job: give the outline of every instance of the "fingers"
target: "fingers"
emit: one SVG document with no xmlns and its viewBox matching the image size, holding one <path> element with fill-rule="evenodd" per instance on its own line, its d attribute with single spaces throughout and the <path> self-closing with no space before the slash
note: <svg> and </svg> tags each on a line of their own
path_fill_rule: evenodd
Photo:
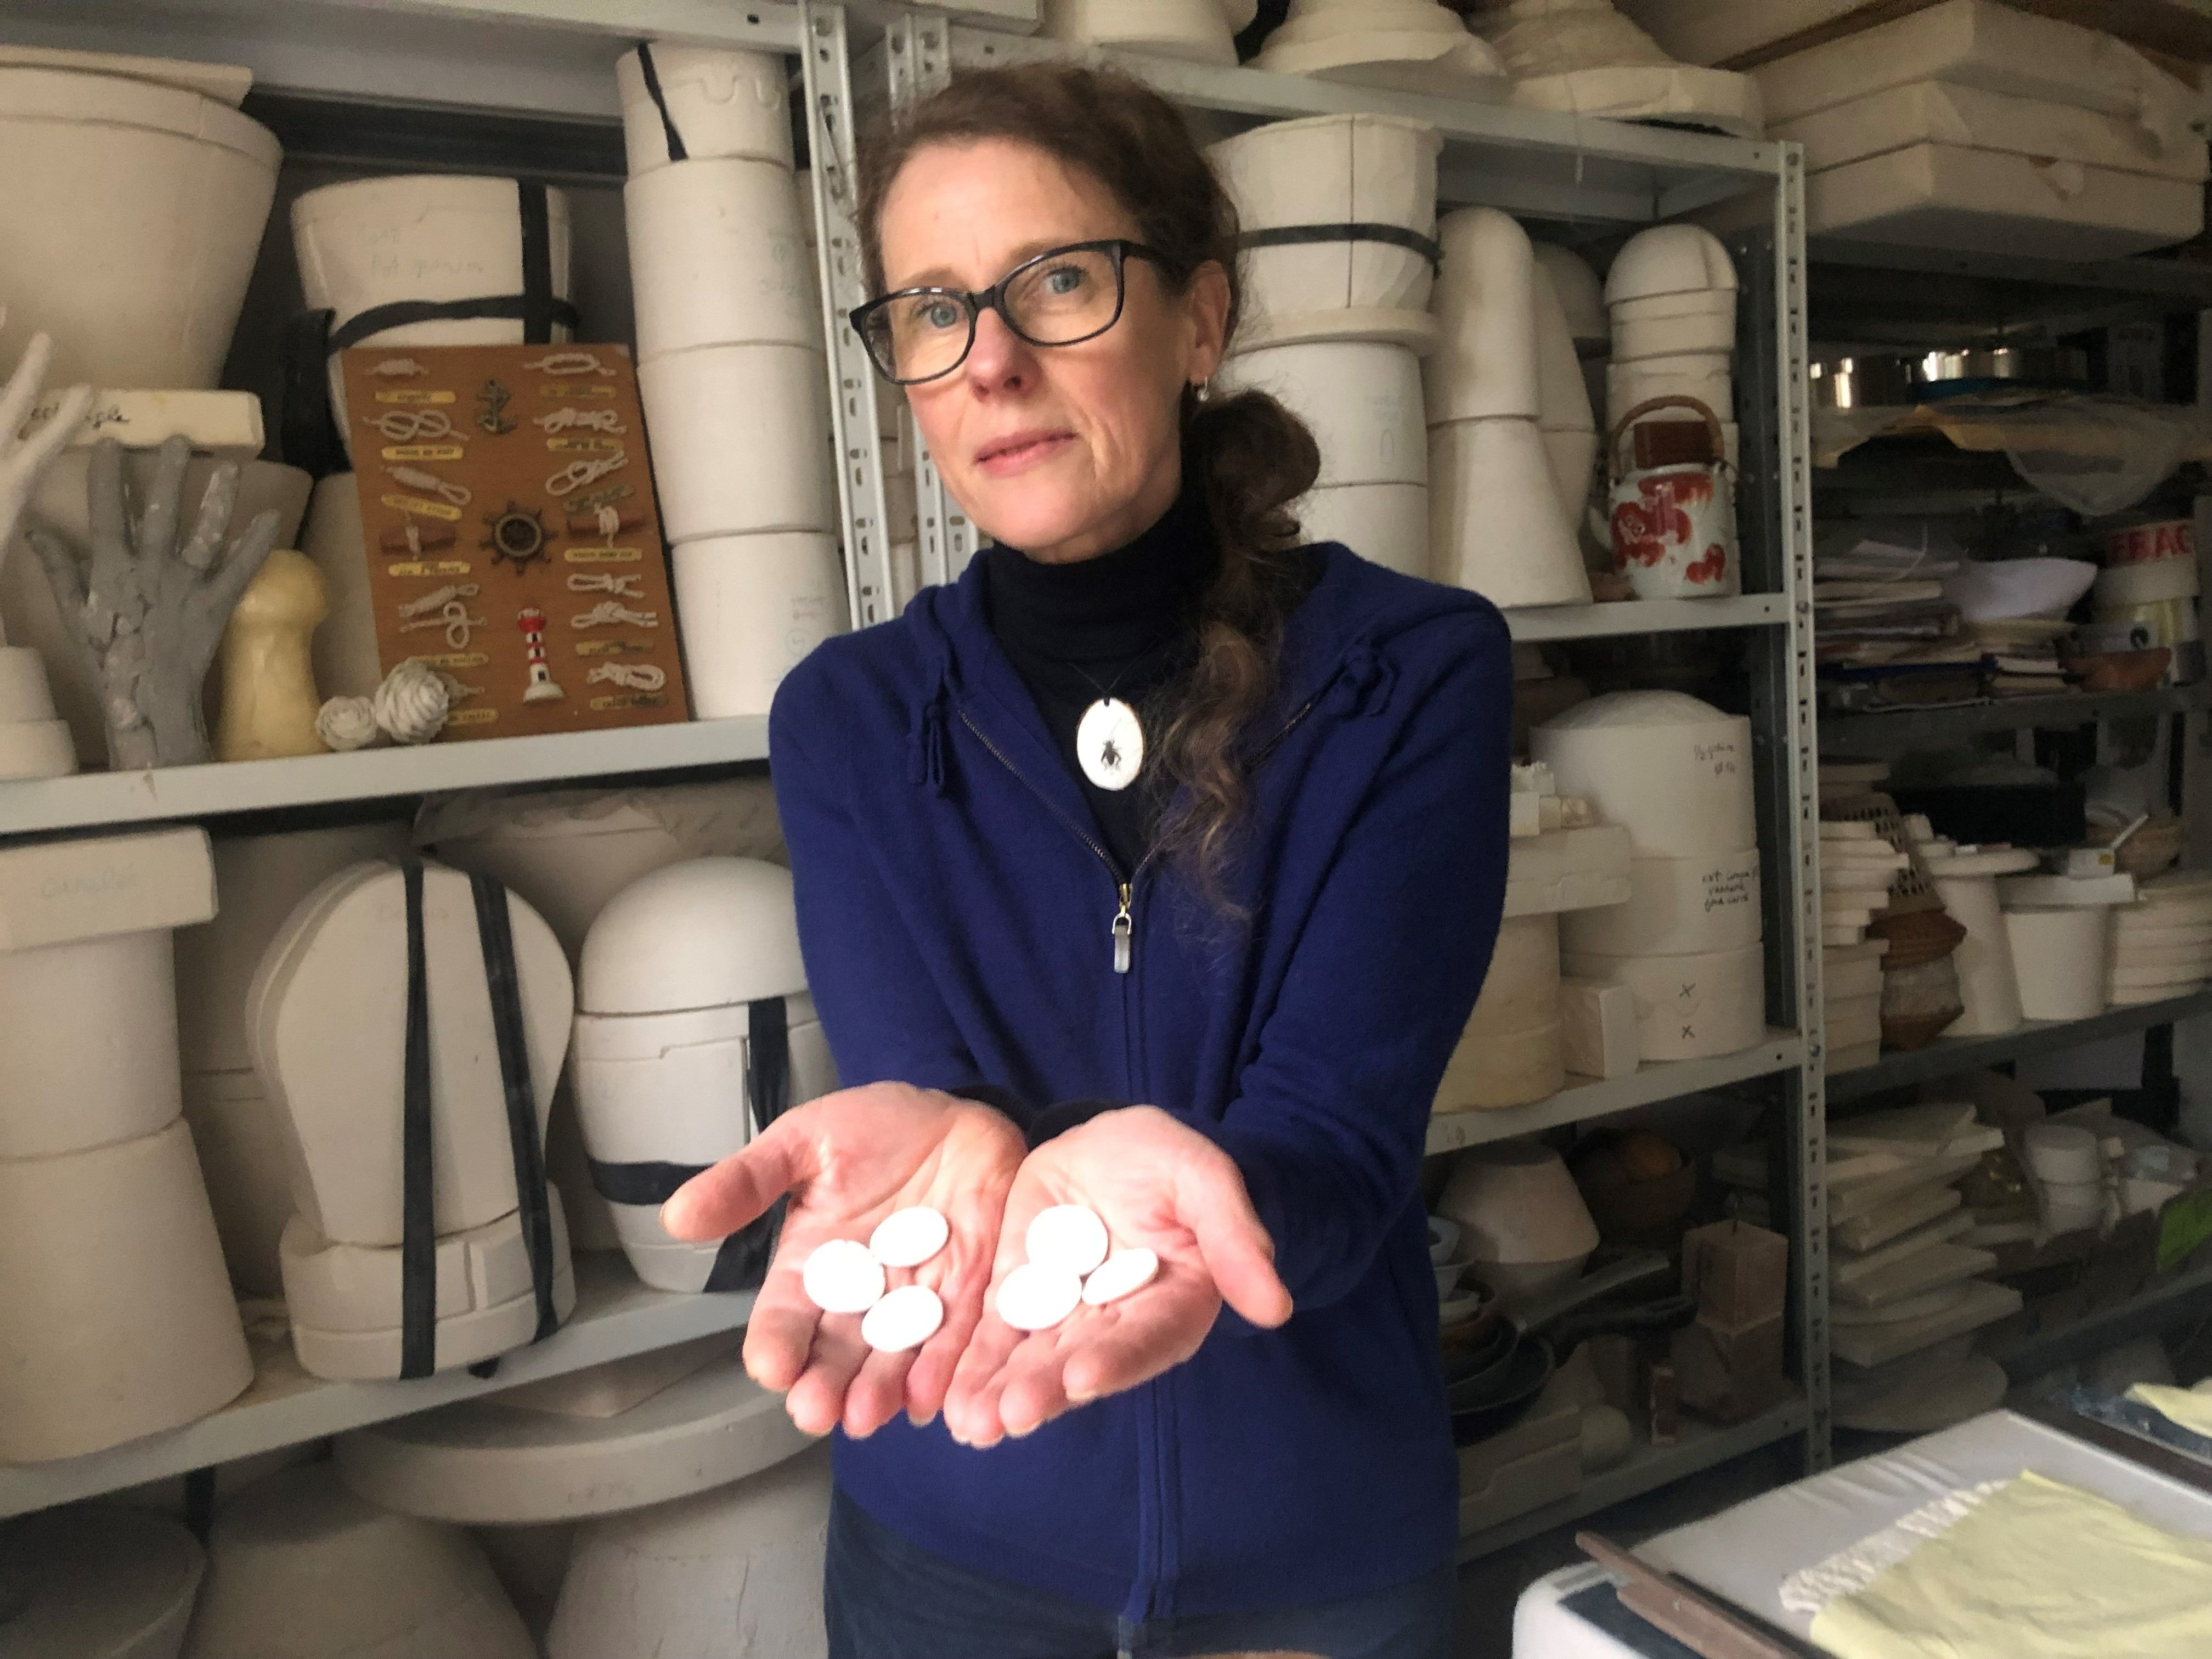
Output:
<svg viewBox="0 0 2212 1659">
<path fill-rule="evenodd" d="M 226 462 L 214 468 L 203 492 L 192 530 L 180 553 L 184 562 L 196 570 L 205 571 L 213 566 L 227 536 L 238 492 L 239 470 L 234 463 Z"/>
<path fill-rule="evenodd" d="M 794 1424 L 809 1435 L 823 1436 L 839 1425 L 844 1415 L 848 1393 L 871 1353 L 860 1334 L 860 1318 L 853 1315 L 823 1315 L 817 1324 L 806 1368 L 786 1393 L 785 1407 Z"/>
<path fill-rule="evenodd" d="M 243 533 L 232 544 L 228 555 L 209 579 L 209 589 L 215 604 L 226 614 L 236 604 L 264 566 L 276 542 L 280 517 L 272 508 L 258 514 Z"/>
<path fill-rule="evenodd" d="M 94 445 L 88 467 L 88 527 L 95 560 L 120 556 L 127 559 L 131 547 L 125 489 L 123 451 L 112 440 L 102 440 Z"/>
<path fill-rule="evenodd" d="M 52 358 L 54 345 L 52 337 L 43 331 L 34 334 L 8 382 L 4 394 L 0 396 L 0 454 L 12 447 L 15 436 L 30 415 Z M 82 417 L 84 411 L 81 407 L 64 429 L 64 436 Z M 88 404 L 90 388 L 82 388 Z M 34 459 L 31 470 L 35 471 L 39 464 Z"/>
<path fill-rule="evenodd" d="M 40 527 L 27 527 L 23 534 L 42 564 L 54 592 L 58 608 L 73 639 L 82 639 L 81 621 L 86 597 L 83 574 L 74 550 L 62 538 Z"/>
<path fill-rule="evenodd" d="M 1253 1324 L 1271 1329 L 1287 1322 L 1293 1310 L 1292 1298 L 1274 1268 L 1273 1243 L 1253 1207 L 1241 1176 L 1225 1153 L 1215 1158 L 1195 1161 L 1178 1174 L 1177 1217 L 1191 1232 L 1222 1299 Z"/>
<path fill-rule="evenodd" d="M 190 441 L 179 434 L 165 440 L 156 453 L 154 479 L 132 545 L 141 560 L 165 561 L 175 550 L 184 485 L 191 456 Z"/>
<path fill-rule="evenodd" d="M 905 1407 L 908 1376 L 917 1359 L 919 1350 L 893 1353 L 868 1352 L 845 1394 L 842 1424 L 848 1436 L 864 1439 L 899 1414 Z"/>
<path fill-rule="evenodd" d="M 786 1114 L 744 1148 L 690 1180 L 660 1207 L 661 1226 L 679 1241 L 702 1243 L 723 1238 L 764 1214 L 778 1198 L 811 1178 L 816 1172 L 813 1150 L 805 1135 L 794 1128 L 794 1115 Z"/>
<path fill-rule="evenodd" d="M 942 1408 L 946 1427 L 955 1440 L 970 1447 L 985 1448 L 997 1443 L 1006 1432 L 999 1419 L 998 1399 L 1004 1384 L 1006 1368 L 1024 1338 L 1000 1318 L 994 1310 L 986 1310 L 961 1355 Z"/>
</svg>

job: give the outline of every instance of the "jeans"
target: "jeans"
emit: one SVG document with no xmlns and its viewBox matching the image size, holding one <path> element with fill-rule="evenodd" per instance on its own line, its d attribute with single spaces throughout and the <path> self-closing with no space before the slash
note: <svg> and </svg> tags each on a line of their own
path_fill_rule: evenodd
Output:
<svg viewBox="0 0 2212 1659">
<path fill-rule="evenodd" d="M 830 1659 L 1197 1659 L 1200 1655 L 1287 1653 L 1327 1659 L 1452 1659 L 1455 1572 L 1449 1566 L 1381 1592 L 1346 1601 L 1298 1607 L 1132 1622 L 1068 1598 L 975 1573 L 929 1553 L 884 1526 L 840 1492 L 833 1498 L 823 1589 Z"/>
</svg>

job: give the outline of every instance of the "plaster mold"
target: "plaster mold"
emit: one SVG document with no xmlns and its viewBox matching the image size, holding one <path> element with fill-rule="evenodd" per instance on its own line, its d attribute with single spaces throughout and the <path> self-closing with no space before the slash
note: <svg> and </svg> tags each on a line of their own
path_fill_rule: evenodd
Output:
<svg viewBox="0 0 2212 1659">
<path fill-rule="evenodd" d="M 1539 429 L 1567 525 L 1571 528 L 1581 524 L 1591 493 L 1599 442 L 1594 414 L 1577 351 L 1577 343 L 1549 264 L 1538 258 L 1534 293 L 1539 358 Z"/>
<path fill-rule="evenodd" d="M 1384 483 L 1345 485 L 1316 489 L 1292 505 L 1307 542 L 1337 541 L 1370 561 L 1406 574 L 1425 577 L 1431 575 L 1431 491 L 1425 483 Z"/>
<path fill-rule="evenodd" d="M 1431 507 L 1429 573 L 1432 579 L 1480 592 L 1502 608 L 1589 603 L 1592 594 L 1578 544 L 1563 508 L 1560 489 L 1540 432 L 1534 421 L 1501 418 L 1458 422 L 1432 426 L 1429 433 Z"/>
<path fill-rule="evenodd" d="M 2203 227 L 2203 191 L 2201 185 L 2075 163 L 2047 164 L 2039 158 L 1939 143 L 1923 143 L 1808 176 L 1805 191 L 1808 231 L 1900 245 L 2063 259 L 2118 258 L 2188 240 Z"/>
<path fill-rule="evenodd" d="M 801 345 L 715 344 L 641 362 L 639 388 L 651 441 L 665 532 L 672 546 L 707 538 L 774 532 L 830 532 L 837 521 L 830 456 L 823 437 L 830 424 L 823 352 Z M 745 465 L 731 465 L 732 456 L 746 457 Z"/>
<path fill-rule="evenodd" d="M 2008 849 L 1984 855 L 1971 850 L 1949 854 L 1933 842 L 1921 846 L 1922 860 L 1950 917 L 1966 929 L 1966 937 L 1953 952 L 1965 1012 L 1946 1031 L 1947 1036 L 1999 1036 L 2017 1029 L 2024 1017 L 2009 935 L 1999 908 L 1996 876 L 2035 866 L 2034 854 Z"/>
<path fill-rule="evenodd" d="M 1743 75 L 1678 64 L 1607 0 L 1511 0 L 1510 4 L 1486 14 L 1483 32 L 1516 78 L 1513 101 L 1524 106 L 1619 119 L 1653 119 L 1716 129 L 1738 137 L 1758 138 L 1763 134 L 1762 106 L 1756 85 Z"/>
<path fill-rule="evenodd" d="M 1559 1155 L 1530 1141 L 1511 1140 L 1475 1149 L 1459 1157 L 1437 1206 L 1437 1213 L 1461 1225 L 1461 1253 L 1509 1304 L 1525 1303 L 1545 1296 L 1575 1279 L 1600 1242 L 1598 1230 L 1577 1188 Z"/>
<path fill-rule="evenodd" d="M 1749 722 L 1679 692 L 1631 691 L 1606 694 L 1570 710 L 1531 732 L 1531 756 L 1551 767 L 1562 793 L 1589 797 L 1604 820 L 1630 828 L 1638 857 L 1711 858 L 1715 849 L 1745 849 L 1757 846 L 1752 801 L 1752 749 Z"/>
<path fill-rule="evenodd" d="M 1230 21 L 1218 0 L 1043 0 L 1041 33 L 1052 38 L 1129 48 L 1155 54 L 1231 66 L 1238 61 Z"/>
<path fill-rule="evenodd" d="M 255 1063 L 284 1118 L 299 1169 L 298 1210 L 330 1242 L 384 1249 L 400 1244 L 400 1127 L 408 975 L 402 876 L 396 866 L 378 862 L 352 866 L 324 881 L 296 906 L 268 948 L 247 994 L 246 1017 Z M 514 1212 L 518 1202 L 488 989 L 470 884 L 460 872 L 433 866 L 425 870 L 423 915 L 429 1004 L 432 1011 L 432 1110 L 437 1171 L 436 1231 L 441 1235 L 483 1226 Z M 517 957 L 526 1049 L 540 1133 L 564 1056 L 573 1002 L 569 969 L 556 937 L 534 910 L 510 895 L 507 903 Z"/>
<path fill-rule="evenodd" d="M 0 1065 L 8 1081 L 7 1109 L 0 1112 L 0 1159 L 41 1159 L 127 1142 L 155 1133 L 176 1118 L 179 1109 L 177 1015 L 171 932 L 213 917 L 216 901 L 207 836 L 197 827 L 11 847 L 0 851 Z"/>
<path fill-rule="evenodd" d="M 594 923 L 583 951 L 574 1046 L 576 1092 L 584 1141 L 622 1243 L 641 1280 L 658 1288 L 685 1291 L 752 1288 L 765 1264 L 765 1238 L 751 1228 L 719 1244 L 682 1244 L 662 1229 L 658 1212 L 682 1172 L 703 1169 L 738 1151 L 781 1111 L 836 1087 L 835 1068 L 805 984 L 790 873 L 780 866 L 750 860 L 711 857 L 672 866 L 641 878 L 610 902 Z M 649 1173 L 660 1182 L 647 1192 L 637 1185 Z"/>
<path fill-rule="evenodd" d="M 404 1350 L 401 1250 L 331 1243 L 297 1213 L 287 1224 L 279 1240 L 279 1266 L 295 1354 L 311 1375 L 337 1379 L 380 1379 L 401 1376 Z M 483 1226 L 439 1234 L 434 1247 L 434 1340 L 432 1370 L 445 1370 L 473 1364 L 530 1344 L 540 1321 L 523 1222 L 511 1213 Z M 558 1322 L 565 1322 L 574 1310 L 575 1289 L 564 1214 L 557 1189 L 548 1192 L 552 1258 L 550 1302 Z"/>
<path fill-rule="evenodd" d="M 1560 1001 L 1559 918 L 1552 913 L 1508 918 L 1501 925 L 1482 990 L 1440 1083 L 1432 1109 L 1442 1112 L 1512 1106 L 1545 1098 L 1564 1086 L 1566 1073 Z"/>
<path fill-rule="evenodd" d="M 568 792 L 520 797 L 493 791 L 471 792 L 425 805 L 416 821 L 415 837 L 427 852 L 457 868 L 492 876 L 538 911 L 552 928 L 573 968 L 579 963 L 588 927 L 610 899 L 644 875 L 687 858 L 719 854 L 783 860 L 783 844 L 770 786 L 764 778 L 623 791 Z M 562 1191 L 575 1249 L 611 1250 L 621 1248 L 611 1214 L 592 1186 L 576 1115 L 574 1074 L 565 1071 L 554 1099 L 546 1139 L 548 1171 Z"/>
<path fill-rule="evenodd" d="M 2020 907 L 2004 911 L 2004 921 L 2017 976 L 2023 1017 L 2039 1020 L 2085 1019 L 2105 1011 L 2110 928 L 2104 910 L 2097 907 Z"/>
<path fill-rule="evenodd" d="M 650 47 L 654 72 L 667 112 L 665 119 L 648 88 L 638 50 L 625 53 L 617 63 L 617 91 L 622 104 L 628 173 L 634 179 L 672 163 L 668 130 L 672 126 L 689 161 L 741 158 L 773 162 L 787 170 L 793 166 L 792 123 L 788 99 L 789 64 L 783 56 L 658 41 Z"/>
<path fill-rule="evenodd" d="M 825 1659 L 827 1646 L 820 1591 L 830 1498 L 828 1448 L 817 1448 L 736 1484 L 683 1500 L 593 1522 L 580 1530 L 547 1643 L 548 1659 L 653 1659 L 680 1653 L 689 1659 Z"/>
<path fill-rule="evenodd" d="M 463 1531 L 379 1510 L 343 1489 L 329 1463 L 316 1463 L 270 1476 L 244 1489 L 218 1510 L 208 1545 L 209 1571 L 185 1650 L 185 1659 L 534 1659 L 536 1648 L 478 1546 Z"/>
<path fill-rule="evenodd" d="M 188 1073 L 248 1070 L 253 1063 L 246 1021 L 246 995 L 263 954 L 298 902 L 332 874 L 363 861 L 398 856 L 408 848 L 405 822 L 395 821 L 261 836 L 222 837 L 211 843 L 215 904 L 212 920 L 179 930 L 175 940 L 180 1062 Z"/>
<path fill-rule="evenodd" d="M 1329 341 L 1274 346 L 1244 351 L 1225 362 L 1216 378 L 1217 390 L 1231 393 L 1249 389 L 1267 392 L 1294 413 L 1313 433 L 1322 454 L 1317 488 L 1389 483 L 1426 485 L 1429 478 L 1421 369 L 1414 353 L 1403 347 L 1375 341 Z"/>
<path fill-rule="evenodd" d="M 1499 416 L 1535 421 L 1541 413 L 1534 252 L 1528 235 L 1510 216 L 1492 208 L 1469 208 L 1444 216 L 1437 229 L 1446 258 L 1431 302 L 1443 328 L 1439 343 L 1425 365 L 1427 417 L 1431 424 Z"/>
<path fill-rule="evenodd" d="M 793 1425 L 780 1396 L 751 1382 L 734 1346 L 641 1403 L 611 1416 L 586 1417 L 518 1408 L 497 1397 L 463 1402 L 342 1436 L 334 1453 L 339 1476 L 362 1498 L 396 1512 L 470 1525 L 516 1525 L 585 1519 L 678 1500 L 756 1474 L 805 1449 L 812 1440 Z"/>
<path fill-rule="evenodd" d="M 672 575 L 695 718 L 707 719 L 766 714 L 783 677 L 824 640 L 848 630 L 846 576 L 835 538 L 823 532 L 772 532 L 708 537 L 677 546 L 672 556 Z"/>
<path fill-rule="evenodd" d="M 1436 234 L 1437 165 L 1442 141 L 1424 122 L 1359 113 L 1273 123 L 1209 147 L 1207 154 L 1237 207 L 1245 234 L 1359 223 L 1386 225 L 1419 240 Z M 1428 311 L 1436 269 L 1425 252 L 1392 240 L 1319 240 L 1249 248 L 1244 253 L 1245 310 L 1235 345 L 1241 349 L 1305 337 L 1379 338 L 1425 350 L 1435 337 L 1435 324 Z"/>
<path fill-rule="evenodd" d="M 330 615 L 313 635 L 310 655 L 318 686 L 325 697 L 373 697 L 384 678 L 371 589 L 367 548 L 354 473 L 332 474 L 314 483 L 301 548 L 324 575 Z"/>
<path fill-rule="evenodd" d="M 117 1504 L 49 1510 L 0 1523 L 0 1650 L 23 1659 L 177 1659 L 205 1569 L 205 1556 L 190 1532 L 175 1521 Z"/>
<path fill-rule="evenodd" d="M 812 260 L 806 249 L 793 174 L 787 164 L 743 158 L 692 161 L 630 179 L 623 191 L 638 351 L 641 362 L 673 351 L 735 343 L 769 343 L 821 349 L 823 303 Z"/>
<path fill-rule="evenodd" d="M 1760 940 L 1761 923 L 1759 850 L 1753 846 L 1738 851 L 1693 857 L 1638 857 L 1631 862 L 1631 896 L 1627 903 L 1580 911 L 1562 920 L 1563 946 L 1579 954 L 1630 956 L 1690 954 L 1737 949 Z"/>
<path fill-rule="evenodd" d="M 190 1128 L 232 1284 L 241 1297 L 272 1299 L 283 1297 L 279 1240 L 292 1215 L 290 1171 L 286 1146 L 257 1073 L 250 1069 L 184 1073 L 182 1079 L 183 1115 Z"/>
<path fill-rule="evenodd" d="M 1431 0 L 1294 0 L 1285 22 L 1268 35 L 1252 66 L 1280 73 L 1305 75 L 1365 86 L 1474 101 L 1501 101 L 1510 90 L 1510 76 L 1491 46 L 1468 31 L 1457 15 Z"/>
<path fill-rule="evenodd" d="M 333 333 L 374 307 L 410 301 L 452 301 L 522 295 L 526 288 L 521 189 L 514 179 L 455 174 L 413 174 L 372 178 L 321 186 L 294 199 L 290 223 L 302 288 L 309 308 L 331 310 Z M 520 317 L 435 318 L 371 332 L 358 343 L 384 347 L 521 343 L 526 326 Z M 551 295 L 563 301 L 572 298 L 570 210 L 563 191 L 544 191 Z M 345 417 L 343 376 L 335 356 L 327 368 L 332 407 L 350 449 L 352 423 Z"/>
<path fill-rule="evenodd" d="M 82 1152 L 40 1158 L 0 1158 L 0 1283 L 9 1286 L 9 1317 L 0 1323 L 0 1462 L 33 1462 L 81 1456 L 195 1420 L 224 1406 L 249 1385 L 253 1371 L 186 1125 L 174 1118 L 159 1133 Z"/>
<path fill-rule="evenodd" d="M 1610 336 L 1601 283 L 1585 258 L 1559 244 L 1535 242 L 1532 246 L 1536 263 L 1550 276 L 1556 296 L 1561 304 L 1579 356 L 1603 355 L 1609 347 Z"/>
<path fill-rule="evenodd" d="M 107 764 L 107 746 L 98 676 L 64 617 L 47 576 L 27 550 L 0 565 L 0 627 L 9 639 L 37 649 L 50 670 L 55 703 L 69 727 L 79 763 L 93 768 Z M 250 459 L 237 463 L 237 493 L 229 523 L 242 529 L 266 512 L 277 515 L 273 546 L 295 547 L 313 484 L 307 472 L 279 464 Z M 75 447 L 64 450 L 46 470 L 31 499 L 27 521 L 81 549 L 91 543 L 89 504 L 91 450 Z M 156 450 L 128 448 L 123 456 L 124 476 L 134 500 L 143 502 L 154 487 L 160 459 Z M 193 508 L 203 500 L 220 460 L 197 453 L 185 467 L 180 499 Z"/>
<path fill-rule="evenodd" d="M 281 150 L 274 135 L 228 104 L 186 88 L 143 78 L 103 54 L 70 53 L 72 67 L 0 66 L 0 175 L 9 179 L 10 220 L 40 232 L 10 237 L 0 250 L 0 292 L 9 309 L 0 323 L 0 360 L 13 359 L 35 332 L 50 332 L 58 343 L 53 379 L 101 386 L 208 389 L 218 381 L 272 203 Z"/>
<path fill-rule="evenodd" d="M 1635 994 L 1641 1056 L 1645 1062 L 1700 1059 L 1739 1052 L 1757 1044 L 1765 1033 L 1762 946 L 1754 945 L 1735 950 L 1695 954 L 1629 957 L 1562 954 L 1563 971 L 1571 978 L 1626 986 Z"/>
</svg>

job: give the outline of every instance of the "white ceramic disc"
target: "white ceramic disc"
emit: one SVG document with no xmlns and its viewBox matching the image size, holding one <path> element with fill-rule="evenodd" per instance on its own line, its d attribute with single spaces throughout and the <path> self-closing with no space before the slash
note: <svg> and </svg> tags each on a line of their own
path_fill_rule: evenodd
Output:
<svg viewBox="0 0 2212 1659">
<path fill-rule="evenodd" d="M 1096 1212 L 1084 1206 L 1061 1205 L 1043 1209 L 1030 1224 L 1025 1237 L 1026 1259 L 1031 1264 L 1060 1269 L 1081 1279 L 1099 1267 L 1108 1257 L 1109 1243 L 1107 1227 Z"/>
<path fill-rule="evenodd" d="M 1056 1326 L 1066 1319 L 1082 1300 L 1083 1282 L 1075 1273 L 1030 1262 L 1014 1269 L 1000 1285 L 995 1304 L 1000 1317 L 1012 1328 L 1026 1332 L 1042 1331 Z"/>
<path fill-rule="evenodd" d="M 838 1239 L 826 1242 L 811 1254 L 803 1269 L 803 1285 L 808 1297 L 824 1312 L 862 1315 L 884 1297 L 885 1270 L 864 1245 L 854 1241 Z"/>
<path fill-rule="evenodd" d="M 886 1267 L 913 1268 L 927 1261 L 942 1249 L 949 1239 L 949 1224 L 942 1212 L 932 1207 L 917 1206 L 897 1210 L 878 1224 L 872 1233 L 867 1248 L 875 1259 Z"/>
<path fill-rule="evenodd" d="M 860 1330 L 864 1340 L 872 1350 L 895 1354 L 919 1347 L 938 1331 L 944 1320 L 944 1305 L 936 1293 L 924 1285 L 908 1285 L 890 1291 L 866 1313 Z"/>
<path fill-rule="evenodd" d="M 1091 704 L 1079 725 L 1076 742 L 1082 770 L 1091 783 L 1101 789 L 1119 792 L 1137 779 L 1145 755 L 1145 737 L 1134 709 L 1117 698 L 1105 697 Z"/>
<path fill-rule="evenodd" d="M 1115 1252 L 1087 1277 L 1083 1286 L 1083 1301 L 1091 1305 L 1103 1305 L 1129 1295 L 1148 1285 L 1158 1274 L 1159 1264 L 1156 1253 L 1147 1248 L 1137 1247 Z"/>
</svg>

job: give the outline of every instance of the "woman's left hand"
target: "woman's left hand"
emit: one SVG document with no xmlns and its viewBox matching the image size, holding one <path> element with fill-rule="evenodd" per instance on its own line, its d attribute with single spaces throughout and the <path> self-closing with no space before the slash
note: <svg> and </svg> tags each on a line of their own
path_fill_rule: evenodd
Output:
<svg viewBox="0 0 2212 1659">
<path fill-rule="evenodd" d="M 958 1441 L 980 1448 L 1027 1433 L 1073 1407 L 1146 1382 L 1194 1355 L 1211 1330 L 1224 1301 L 1255 1325 L 1272 1328 L 1290 1318 L 1292 1299 L 1273 1267 L 1273 1243 L 1255 1212 L 1235 1163 L 1215 1144 L 1157 1108 L 1137 1106 L 1105 1113 L 1030 1152 L 1016 1175 L 1006 1207 L 989 1297 L 981 1322 L 963 1355 L 944 1406 L 945 1425 Z M 1042 1210 L 1055 1205 L 1086 1206 L 1106 1223 L 1114 1249 L 1149 1248 L 1159 1259 L 1159 1273 L 1143 1290 L 1103 1306 L 1082 1304 L 1061 1325 L 1028 1334 L 1009 1327 L 996 1311 L 996 1287 L 1026 1259 L 1026 1229 Z"/>
</svg>

